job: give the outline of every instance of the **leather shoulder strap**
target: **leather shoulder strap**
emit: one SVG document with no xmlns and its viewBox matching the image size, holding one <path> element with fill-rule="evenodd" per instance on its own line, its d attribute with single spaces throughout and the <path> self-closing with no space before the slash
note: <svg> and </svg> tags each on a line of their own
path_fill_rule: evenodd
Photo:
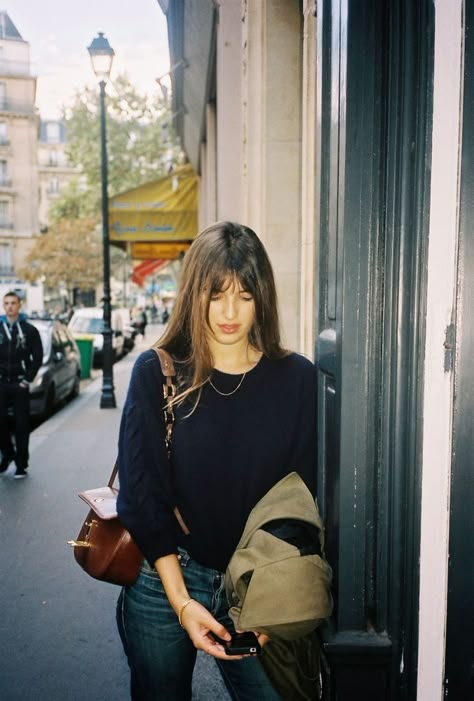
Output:
<svg viewBox="0 0 474 701">
<path fill-rule="evenodd" d="M 165 427 L 165 441 L 168 454 L 171 446 L 172 432 L 175 419 L 172 401 L 176 394 L 176 385 L 174 381 L 176 374 L 173 361 L 169 353 L 162 348 L 156 346 L 152 346 L 152 350 L 154 350 L 160 362 L 162 371 L 165 381 L 163 384 L 163 396 L 166 402 L 164 409 Z"/>
<path fill-rule="evenodd" d="M 165 379 L 163 386 L 163 392 L 166 403 L 164 410 L 166 432 L 165 441 L 167 450 L 169 455 L 171 443 L 173 425 L 175 420 L 173 408 L 171 401 L 176 394 L 176 386 L 173 379 L 176 375 L 173 360 L 169 353 L 165 350 L 157 346 L 152 346 L 158 357 L 161 365 L 162 373 Z M 188 536 L 190 532 L 177 506 L 175 506 L 174 511 L 175 516 L 184 534 Z"/>
<path fill-rule="evenodd" d="M 152 346 L 152 350 L 154 350 L 158 357 L 160 362 L 162 373 L 165 377 L 172 377 L 176 375 L 173 360 L 171 356 L 167 351 L 162 348 L 156 346 Z"/>
<path fill-rule="evenodd" d="M 114 465 L 110 478 L 109 477 L 108 487 L 113 487 L 118 471 L 118 459 L 117 459 Z"/>
</svg>

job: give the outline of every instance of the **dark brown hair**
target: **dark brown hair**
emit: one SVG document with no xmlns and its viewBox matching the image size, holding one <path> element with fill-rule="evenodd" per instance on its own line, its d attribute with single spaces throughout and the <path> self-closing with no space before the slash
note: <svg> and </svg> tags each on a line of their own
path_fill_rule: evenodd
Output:
<svg viewBox="0 0 474 701">
<path fill-rule="evenodd" d="M 178 401 L 202 387 L 212 371 L 212 357 L 207 338 L 208 326 L 208 313 L 211 296 L 221 291 L 229 281 L 229 277 L 234 278 L 244 290 L 252 294 L 255 306 L 255 320 L 249 336 L 251 345 L 270 358 L 284 357 L 288 352 L 281 346 L 276 291 L 272 267 L 263 244 L 253 230 L 240 224 L 229 222 L 218 222 L 203 231 L 194 241 L 184 258 L 179 290 L 166 331 L 159 341 L 159 345 L 169 351 L 179 364 L 182 378 Z"/>
<path fill-rule="evenodd" d="M 21 303 L 22 301 L 18 293 L 12 290 L 13 291 L 9 291 L 3 295 L 3 300 L 8 297 L 14 297 Z"/>
</svg>

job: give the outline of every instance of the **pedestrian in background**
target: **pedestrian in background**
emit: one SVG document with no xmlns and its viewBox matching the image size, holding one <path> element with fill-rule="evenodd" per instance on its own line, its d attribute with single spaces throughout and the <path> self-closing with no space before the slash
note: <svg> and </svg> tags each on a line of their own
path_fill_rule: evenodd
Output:
<svg viewBox="0 0 474 701">
<path fill-rule="evenodd" d="M 132 312 L 132 322 L 136 329 L 141 334 L 144 339 L 145 336 L 145 332 L 148 320 L 145 310 L 142 308 L 135 308 Z"/>
<path fill-rule="evenodd" d="M 2 455 L 0 466 L 0 473 L 4 473 L 14 459 L 16 466 L 15 479 L 26 478 L 29 456 L 29 439 L 30 427 L 29 404 L 29 386 L 42 364 L 43 356 L 42 342 L 38 330 L 26 321 L 25 317 L 20 315 L 21 301 L 16 292 L 8 292 L 3 299 L 5 314 L 0 317 L 0 448 Z M 13 409 L 15 444 L 14 450 L 9 425 L 9 406 Z"/>
<path fill-rule="evenodd" d="M 146 327 L 148 324 L 148 318 L 145 309 L 142 309 L 140 313 L 139 320 L 140 318 L 140 332 L 143 338 L 145 338 L 145 335 Z"/>
<path fill-rule="evenodd" d="M 188 701 L 192 696 L 191 684 L 197 649 L 214 657 L 232 699 L 274 701 L 279 698 L 256 656 L 226 656 L 224 645 L 234 631 L 224 588 L 224 574 L 253 508 L 270 489 L 289 473 L 297 471 L 314 495 L 316 479 L 316 376 L 313 362 L 281 346 L 275 285 L 270 260 L 256 233 L 244 226 L 226 222 L 213 225 L 196 238 L 184 259 L 180 288 L 167 328 L 158 344 L 172 355 L 177 373 L 178 393 L 174 400 L 175 418 L 169 461 L 166 450 L 162 390 L 164 379 L 154 350 L 143 352 L 135 363 L 122 418 L 119 440 L 120 491 L 118 501 L 119 517 L 146 557 L 135 585 L 123 589 L 118 601 L 117 620 L 131 672 L 131 695 L 135 701 L 162 699 Z M 176 504 L 190 533 L 185 536 L 172 511 Z M 269 638 L 258 632 L 259 643 L 264 646 Z"/>
</svg>

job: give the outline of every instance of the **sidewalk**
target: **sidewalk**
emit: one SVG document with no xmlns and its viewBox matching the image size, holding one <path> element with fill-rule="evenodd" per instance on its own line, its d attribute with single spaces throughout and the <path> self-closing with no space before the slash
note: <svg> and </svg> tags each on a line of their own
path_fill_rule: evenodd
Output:
<svg viewBox="0 0 474 701">
<path fill-rule="evenodd" d="M 90 579 L 75 563 L 72 550 L 66 544 L 68 539 L 75 538 L 87 509 L 76 495 L 81 490 L 105 484 L 108 480 L 115 458 L 120 417 L 133 364 L 138 354 L 159 337 L 162 327 L 148 326 L 146 340 L 140 338 L 133 352 L 114 365 L 114 379 L 117 409 L 99 409 L 102 378 L 101 371 L 94 371 L 92 379 L 82 383 L 80 396 L 36 429 L 31 435 L 29 476 L 26 480 L 14 481 L 12 468 L 0 478 L 0 536 L 2 559 L 0 585 L 1 626 L 0 631 L 0 700 L 5 701 L 125 701 L 129 700 L 127 666 L 115 626 L 115 603 L 120 588 Z M 193 700 L 200 701 L 225 701 L 228 697 L 213 661 L 208 657 L 198 654 Z"/>
</svg>

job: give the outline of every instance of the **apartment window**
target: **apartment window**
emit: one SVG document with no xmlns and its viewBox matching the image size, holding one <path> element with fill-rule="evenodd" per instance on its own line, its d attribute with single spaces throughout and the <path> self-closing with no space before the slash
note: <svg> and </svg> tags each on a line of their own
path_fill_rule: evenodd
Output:
<svg viewBox="0 0 474 701">
<path fill-rule="evenodd" d="M 57 166 L 58 164 L 58 153 L 55 151 L 50 151 L 49 156 L 49 165 L 52 166 Z"/>
<path fill-rule="evenodd" d="M 6 108 L 7 98 L 6 83 L 4 82 L 0 82 L 0 109 L 4 109 Z"/>
<path fill-rule="evenodd" d="M 4 144 L 8 144 L 8 127 L 6 122 L 0 122 L 0 145 Z"/>
<path fill-rule="evenodd" d="M 0 227 L 7 228 L 11 228 L 10 215 L 9 217 L 10 211 L 10 204 L 8 200 L 0 200 Z"/>
<path fill-rule="evenodd" d="M 4 243 L 0 243 L 0 274 L 11 273 L 13 270 L 12 249 L 10 244 Z"/>
<path fill-rule="evenodd" d="M 48 191 L 49 195 L 55 195 L 59 194 L 60 190 L 60 185 L 58 177 L 54 177 L 50 179 L 49 183 L 49 187 Z"/>
<path fill-rule="evenodd" d="M 0 160 L 0 185 L 7 186 L 11 183 L 9 183 L 8 172 L 8 161 L 4 160 Z"/>
<path fill-rule="evenodd" d="M 47 142 L 52 143 L 58 143 L 60 140 L 60 127 L 59 123 L 55 122 L 48 122 L 46 125 L 46 138 Z"/>
</svg>

